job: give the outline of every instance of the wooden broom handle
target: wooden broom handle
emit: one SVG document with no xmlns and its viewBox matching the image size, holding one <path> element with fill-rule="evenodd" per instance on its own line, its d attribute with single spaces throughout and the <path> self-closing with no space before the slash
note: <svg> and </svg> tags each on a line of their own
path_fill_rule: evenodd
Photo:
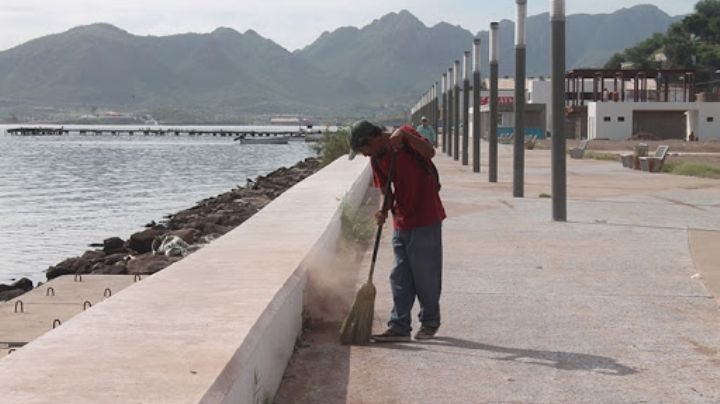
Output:
<svg viewBox="0 0 720 404">
<path fill-rule="evenodd" d="M 386 181 L 382 210 L 386 215 L 390 208 L 391 200 L 391 184 L 394 178 L 395 170 L 395 165 L 397 152 L 393 150 L 391 158 L 390 167 Z M 376 234 L 368 279 L 368 283 L 372 283 L 375 266 L 383 225 L 382 224 L 378 226 Z"/>
</svg>

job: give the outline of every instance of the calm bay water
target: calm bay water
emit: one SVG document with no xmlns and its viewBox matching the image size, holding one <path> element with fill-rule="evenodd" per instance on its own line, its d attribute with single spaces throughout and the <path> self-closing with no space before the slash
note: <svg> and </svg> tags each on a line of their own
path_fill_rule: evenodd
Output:
<svg viewBox="0 0 720 404">
<path fill-rule="evenodd" d="M 82 254 L 89 244 L 113 236 L 126 238 L 152 220 L 159 221 L 166 215 L 190 207 L 200 200 L 229 190 L 238 185 L 245 185 L 246 179 L 266 174 L 282 166 L 289 166 L 315 153 L 309 145 L 301 141 L 280 145 L 242 145 L 228 137 L 148 136 L 71 136 L 25 137 L 8 136 L 3 133 L 6 127 L 0 126 L 0 284 L 26 276 L 34 281 L 45 281 L 44 270 L 65 258 Z"/>
</svg>

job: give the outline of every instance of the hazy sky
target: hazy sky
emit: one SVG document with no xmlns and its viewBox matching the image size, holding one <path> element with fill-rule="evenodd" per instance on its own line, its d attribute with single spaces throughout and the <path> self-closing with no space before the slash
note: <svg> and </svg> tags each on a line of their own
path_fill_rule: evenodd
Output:
<svg viewBox="0 0 720 404">
<path fill-rule="evenodd" d="M 487 29 L 489 21 L 515 18 L 515 0 L 264 0 L 26 0 L 0 0 L 0 50 L 5 50 L 37 37 L 64 31 L 75 26 L 99 22 L 107 22 L 138 35 L 163 35 L 188 32 L 210 32 L 220 26 L 230 27 L 242 32 L 251 29 L 291 50 L 303 47 L 315 40 L 324 31 L 331 31 L 341 26 L 364 26 L 387 13 L 408 9 L 429 27 L 443 20 L 474 32 Z M 633 5 L 651 3 L 643 0 L 566 0 L 567 13 L 605 13 Z M 651 2 L 671 15 L 692 13 L 696 0 L 656 0 Z M 549 11 L 550 0 L 528 0 L 528 15 Z"/>
</svg>

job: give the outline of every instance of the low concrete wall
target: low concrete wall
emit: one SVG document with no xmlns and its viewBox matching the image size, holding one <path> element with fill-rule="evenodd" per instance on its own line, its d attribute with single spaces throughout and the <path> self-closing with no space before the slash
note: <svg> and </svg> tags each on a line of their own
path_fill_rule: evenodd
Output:
<svg viewBox="0 0 720 404">
<path fill-rule="evenodd" d="M 0 361 L 0 400 L 4 403 L 40 403 L 53 402 L 92 403 L 255 403 L 275 393 L 301 327 L 302 299 L 306 276 L 303 262 L 323 249 L 333 249 L 340 232 L 340 207 L 343 199 L 353 207 L 360 203 L 370 180 L 369 167 L 364 159 L 340 159 L 328 167 L 293 187 L 240 226 L 196 253 L 85 312 Z"/>
</svg>

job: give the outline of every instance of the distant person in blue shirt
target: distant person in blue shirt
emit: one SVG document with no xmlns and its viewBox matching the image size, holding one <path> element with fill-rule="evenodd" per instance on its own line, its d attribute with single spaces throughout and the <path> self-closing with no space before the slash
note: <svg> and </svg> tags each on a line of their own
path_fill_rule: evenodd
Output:
<svg viewBox="0 0 720 404">
<path fill-rule="evenodd" d="M 416 130 L 425 138 L 429 141 L 434 145 L 437 145 L 437 137 L 435 132 L 433 128 L 429 123 L 427 117 L 423 116 L 421 119 L 421 124 L 417 126 Z"/>
</svg>

